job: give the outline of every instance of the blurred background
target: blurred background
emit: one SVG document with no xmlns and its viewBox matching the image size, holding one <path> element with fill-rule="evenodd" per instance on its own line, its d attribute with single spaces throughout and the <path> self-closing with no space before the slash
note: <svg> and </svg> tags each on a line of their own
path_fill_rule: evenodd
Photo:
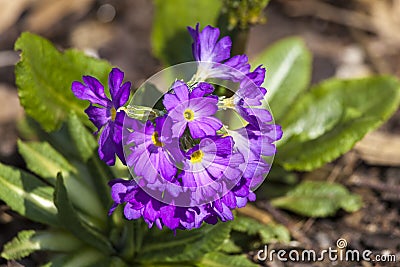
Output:
<svg viewBox="0 0 400 267">
<path fill-rule="evenodd" d="M 14 74 L 14 65 L 19 59 L 18 53 L 13 50 L 13 44 L 23 30 L 37 33 L 53 41 L 59 49 L 76 48 L 85 51 L 91 55 L 105 59 L 124 70 L 127 80 L 132 81 L 134 89 L 163 66 L 152 54 L 150 39 L 154 9 L 151 1 L 145 0 L 0 0 L 0 162 L 23 167 L 23 162 L 16 152 L 17 122 L 24 114 L 19 105 Z M 247 52 L 251 59 L 272 43 L 287 36 L 301 36 L 313 55 L 312 84 L 330 77 L 360 77 L 372 74 L 391 74 L 400 77 L 400 0 L 272 0 L 265 11 L 266 23 L 251 27 Z M 400 110 L 377 131 L 368 135 L 351 151 L 337 161 L 307 175 L 323 175 L 344 183 L 363 196 L 366 208 L 352 214 L 339 214 L 333 218 L 317 220 L 300 218 L 292 214 L 284 214 L 292 225 L 300 225 L 301 235 L 316 247 L 331 244 L 343 234 L 355 248 L 368 248 L 379 252 L 389 249 L 400 257 Z M 20 230 L 39 226 L 25 220 L 8 210 L 6 206 L 0 203 L 0 247 Z"/>
</svg>

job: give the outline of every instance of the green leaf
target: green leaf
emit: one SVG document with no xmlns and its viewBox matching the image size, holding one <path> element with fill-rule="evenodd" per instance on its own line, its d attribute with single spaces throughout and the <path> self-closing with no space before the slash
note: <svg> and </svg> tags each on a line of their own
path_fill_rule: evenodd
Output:
<svg viewBox="0 0 400 267">
<path fill-rule="evenodd" d="M 75 147 L 76 146 L 71 145 L 72 141 L 65 123 L 64 123 L 59 130 L 51 132 L 50 133 L 43 130 L 39 123 L 32 118 L 27 115 L 18 126 L 18 131 L 22 133 L 22 139 L 31 140 L 31 141 L 42 140 L 48 142 L 54 149 L 60 153 L 65 157 L 69 159 L 80 159 L 79 154 Z"/>
<path fill-rule="evenodd" d="M 234 241 L 230 239 L 226 239 L 219 249 L 220 252 L 223 252 L 228 254 L 232 253 L 232 254 L 236 253 L 240 253 L 242 252 L 242 248 L 237 245 L 236 245 Z"/>
<path fill-rule="evenodd" d="M 221 7 L 221 1 L 209 0 L 204 0 L 200 1 L 196 0 L 154 0 L 155 12 L 152 33 L 152 45 L 154 55 L 162 61 L 166 65 L 172 65 L 188 61 L 194 61 L 192 54 L 191 47 L 192 40 L 187 30 L 187 26 L 195 27 L 198 21 L 202 27 L 216 24 Z"/>
<path fill-rule="evenodd" d="M 111 195 L 110 190 L 108 183 L 114 176 L 109 166 L 99 159 L 100 158 L 96 155 L 88 160 L 87 166 L 93 180 L 94 188 L 96 191 L 98 196 L 101 196 L 100 199 L 104 207 L 110 207 L 110 203 L 112 203 Z"/>
<path fill-rule="evenodd" d="M 67 123 L 68 127 L 68 131 L 76 150 L 79 152 L 79 157 L 85 162 L 96 153 L 97 143 L 92 133 L 89 132 L 79 119 L 75 113 L 70 113 Z"/>
<path fill-rule="evenodd" d="M 46 224 L 57 226 L 58 222 L 56 215 L 57 214 L 57 210 L 53 202 L 52 197 L 54 189 L 43 182 L 36 177 L 26 172 L 6 166 L 0 163 L 0 197 L 11 209 L 32 220 Z"/>
<path fill-rule="evenodd" d="M 224 267 L 228 266 L 233 267 L 255 267 L 260 266 L 252 262 L 244 255 L 229 255 L 218 252 L 213 252 L 206 254 L 202 259 L 197 265 L 199 267 Z"/>
<path fill-rule="evenodd" d="M 307 89 L 311 78 L 311 55 L 303 40 L 297 37 L 290 37 L 277 42 L 260 54 L 256 58 L 252 63 L 253 67 L 262 64 L 266 67 L 266 78 L 263 86 L 268 90 L 266 97 L 270 106 L 275 119 L 279 123 L 285 117 L 287 112 L 295 100 L 301 93 Z"/>
<path fill-rule="evenodd" d="M 54 202 L 57 208 L 58 212 L 58 218 L 60 223 L 64 228 L 68 230 L 78 238 L 90 245 L 98 249 L 104 253 L 109 254 L 114 252 L 114 250 L 109 242 L 106 237 L 89 226 L 82 221 L 72 205 L 67 193 L 62 176 L 59 174 L 57 178 L 55 190 L 54 195 Z"/>
<path fill-rule="evenodd" d="M 109 180 L 116 176 L 111 172 L 109 167 L 99 159 L 97 153 L 89 152 L 85 150 L 86 155 L 82 155 L 78 150 L 80 136 L 82 139 L 82 144 L 79 149 L 89 148 L 91 141 L 85 141 L 85 139 L 89 139 L 91 134 L 85 129 L 78 125 L 78 121 L 71 119 L 74 115 L 71 115 L 68 123 L 63 124 L 60 130 L 49 133 L 45 132 L 33 119 L 29 119 L 25 122 L 29 125 L 25 126 L 33 130 L 40 139 L 48 141 L 55 153 L 63 153 L 59 155 L 68 159 L 68 163 L 73 166 L 73 173 L 68 173 L 60 169 L 66 179 L 67 187 L 73 201 L 78 206 L 93 212 L 88 212 L 99 218 L 104 218 L 105 213 L 104 209 L 108 209 L 112 201 L 109 192 L 109 188 L 107 184 Z M 89 204 L 95 204 L 99 203 L 98 198 L 104 207 L 101 210 Z M 49 182 L 54 184 L 56 173 L 52 172 Z M 81 191 L 83 190 L 90 191 L 95 191 L 95 193 L 88 194 Z M 37 164 L 36 160 L 33 156 L 32 161 L 32 166 Z M 94 155 L 85 162 L 84 159 L 92 154 Z M 95 201 L 88 200 L 87 196 L 97 200 Z M 41 156 L 46 157 L 46 152 Z M 71 175 L 75 179 L 69 179 Z M 33 173 L 37 171 L 32 168 Z M 24 159 L 28 162 L 28 157 Z M 77 129 L 70 129 L 76 127 Z M 51 161 L 49 158 L 47 161 Z"/>
<path fill-rule="evenodd" d="M 55 258 L 49 263 L 45 267 L 68 267 L 85 266 L 90 267 L 94 266 L 99 267 L 107 267 L 113 265 L 104 265 L 109 262 L 109 256 L 105 255 L 101 252 L 92 248 L 86 247 L 73 253 L 69 253 L 65 255 L 61 255 Z"/>
<path fill-rule="evenodd" d="M 231 223 L 220 223 L 216 225 L 206 225 L 198 229 L 187 231 L 178 231 L 175 236 L 174 233 L 170 231 L 163 232 L 155 237 L 146 237 L 141 250 L 138 255 L 138 260 L 143 263 L 166 262 L 178 262 L 182 261 L 186 262 L 199 260 L 206 253 L 217 250 L 229 236 L 231 228 Z"/>
<path fill-rule="evenodd" d="M 73 203 L 78 209 L 95 218 L 99 221 L 105 221 L 106 217 L 105 215 L 106 211 L 103 207 L 101 202 L 95 191 L 85 183 L 83 179 L 79 177 L 82 173 L 78 172 L 76 168 L 70 164 L 68 162 L 62 155 L 46 142 L 23 142 L 19 140 L 18 145 L 19 151 L 23 157 L 27 164 L 28 169 L 39 176 L 44 178 L 53 185 L 55 185 L 57 173 L 61 172 L 65 178 L 65 182 L 70 196 Z"/>
<path fill-rule="evenodd" d="M 282 225 L 274 223 L 267 224 L 263 224 L 251 218 L 242 216 L 238 216 L 235 220 L 235 222 L 232 228 L 235 231 L 241 232 L 250 235 L 258 235 L 260 238 L 262 243 L 265 244 L 275 242 L 281 242 L 286 243 L 290 241 L 290 234 L 288 230 Z"/>
<path fill-rule="evenodd" d="M 74 168 L 62 155 L 46 142 L 24 142 L 18 139 L 18 148 L 19 152 L 25 160 L 28 169 L 39 176 L 47 179 L 50 183 L 54 185 L 56 176 L 58 172 L 62 172 L 64 175 L 71 172 L 77 172 Z"/>
<path fill-rule="evenodd" d="M 349 192 L 345 187 L 340 184 L 317 181 L 305 181 L 301 183 L 294 189 L 286 194 L 286 196 L 280 197 L 272 200 L 271 204 L 277 207 L 289 210 L 304 216 L 313 217 L 327 217 L 335 214 L 337 210 L 341 208 L 348 212 L 354 212 L 361 208 L 362 204 L 362 200 L 360 196 Z"/>
<path fill-rule="evenodd" d="M 16 237 L 12 240 L 6 244 L 4 246 L 1 256 L 2 257 L 8 260 L 16 260 L 20 259 L 29 255 L 34 251 L 39 249 L 39 246 L 37 244 L 33 244 L 30 240 L 33 235 L 35 235 L 35 231 L 33 230 L 29 230 L 25 231 L 22 231 L 18 233 L 17 237 Z"/>
<path fill-rule="evenodd" d="M 82 244 L 79 240 L 72 236 L 68 233 L 59 231 L 41 231 L 27 230 L 19 232 L 17 237 L 16 237 L 5 245 L 1 256 L 8 260 L 17 260 L 27 256 L 31 254 L 32 252 L 40 250 L 47 250 L 61 252 L 69 252 L 78 249 Z"/>
<path fill-rule="evenodd" d="M 398 108 L 400 101 L 400 84 L 397 79 L 387 76 L 373 77 L 360 79 L 344 80 L 331 79 L 316 86 L 296 102 L 281 123 L 284 133 L 284 139 L 280 145 L 276 160 L 287 169 L 304 170 L 309 171 L 335 159 L 349 150 L 368 132 L 375 129 L 390 117 Z"/>
<path fill-rule="evenodd" d="M 77 99 L 73 94 L 71 90 L 71 86 L 72 82 L 78 80 L 80 81 L 83 75 L 90 75 L 95 77 L 103 82 L 107 81 L 108 74 L 111 69 L 110 64 L 105 61 L 100 60 L 87 56 L 82 52 L 74 50 L 67 50 L 61 54 L 48 40 L 33 34 L 25 32 L 20 37 L 15 44 L 15 50 L 22 50 L 21 59 L 15 69 L 16 80 L 20 101 L 27 114 L 39 122 L 46 131 L 52 131 L 60 127 L 61 123 L 64 121 L 71 110 L 75 112 L 79 118 L 88 122 L 84 109 L 88 106 L 88 102 Z"/>
</svg>

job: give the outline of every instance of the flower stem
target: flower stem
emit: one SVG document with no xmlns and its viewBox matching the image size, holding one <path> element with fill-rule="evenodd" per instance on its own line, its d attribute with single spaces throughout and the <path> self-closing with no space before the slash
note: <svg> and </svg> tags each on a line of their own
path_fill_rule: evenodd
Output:
<svg viewBox="0 0 400 267">
<path fill-rule="evenodd" d="M 135 241 L 136 237 L 135 232 L 135 225 L 136 221 L 129 221 L 125 223 L 125 225 L 123 235 L 124 243 L 123 241 L 124 245 L 122 252 L 121 251 L 121 256 L 124 260 L 128 262 L 132 260 L 137 250 L 136 246 L 135 248 L 136 243 Z"/>
<path fill-rule="evenodd" d="M 244 29 L 236 28 L 235 28 L 230 35 L 231 35 L 232 39 L 232 56 L 235 55 L 243 54 L 246 52 L 248 36 L 249 36 L 249 28 Z"/>
</svg>

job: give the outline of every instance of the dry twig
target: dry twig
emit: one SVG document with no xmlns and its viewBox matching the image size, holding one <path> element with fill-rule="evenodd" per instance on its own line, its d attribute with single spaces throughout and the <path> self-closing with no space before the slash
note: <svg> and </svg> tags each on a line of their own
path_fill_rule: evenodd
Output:
<svg viewBox="0 0 400 267">
<path fill-rule="evenodd" d="M 355 174 L 350 178 L 349 183 L 349 184 L 358 186 L 362 187 L 366 187 L 385 193 L 392 193 L 398 195 L 400 198 L 400 186 L 398 185 L 389 184 L 380 182 L 378 182 L 368 179 L 364 179 L 359 175 Z"/>
<path fill-rule="evenodd" d="M 273 222 L 273 220 L 270 214 L 269 214 L 263 210 L 259 209 L 256 207 L 250 204 L 249 204 L 244 207 L 239 209 L 237 209 L 237 212 L 249 217 L 250 217 L 264 224 L 268 224 L 272 222 Z"/>
</svg>

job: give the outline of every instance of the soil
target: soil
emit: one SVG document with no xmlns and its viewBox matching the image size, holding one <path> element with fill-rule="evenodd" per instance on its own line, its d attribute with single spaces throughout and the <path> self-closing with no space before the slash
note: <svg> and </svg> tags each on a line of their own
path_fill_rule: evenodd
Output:
<svg viewBox="0 0 400 267">
<path fill-rule="evenodd" d="M 38 13 L 33 4 L 29 5 L 17 16 L 18 20 L 0 34 L 0 162 L 21 167 L 25 164 L 15 150 L 17 137 L 16 122 L 24 113 L 18 106 L 18 100 L 13 71 L 13 65 L 18 58 L 17 54 L 13 52 L 13 44 L 21 32 L 28 29 L 39 33 L 52 41 L 60 48 L 76 47 L 98 55 L 123 69 L 135 88 L 147 78 L 162 68 L 161 63 L 151 55 L 150 35 L 152 24 L 153 8 L 150 1 L 142 0 L 131 1 L 127 0 L 85 1 L 87 8 L 85 12 L 69 12 L 65 11 L 49 25 L 38 24 L 34 27 L 32 16 Z M 288 212 L 278 211 L 279 216 L 283 216 L 288 223 L 302 233 L 304 240 L 295 240 L 287 245 L 276 244 L 272 247 L 290 250 L 312 248 L 318 251 L 329 246 L 335 247 L 338 238 L 344 238 L 348 244 L 347 249 L 370 250 L 375 254 L 395 254 L 400 261 L 400 165 L 376 165 L 365 161 L 354 149 L 352 151 L 334 162 L 310 174 L 298 173 L 302 179 L 332 179 L 345 185 L 353 192 L 361 195 L 364 201 L 364 207 L 359 211 L 351 214 L 341 211 L 332 217 L 321 219 L 307 219 Z M 265 13 L 267 20 L 267 24 L 255 26 L 251 29 L 247 51 L 250 58 L 254 57 L 270 44 L 284 37 L 294 35 L 301 36 L 313 54 L 313 67 L 312 80 L 313 84 L 333 76 L 348 77 L 372 73 L 386 73 L 400 76 L 400 45 L 375 29 L 370 31 L 347 23 L 342 23 L 326 15 L 326 6 L 313 5 L 312 13 L 306 4 L 293 9 L 293 0 L 272 0 Z M 43 227 L 14 214 L 3 202 L 0 206 L 0 247 L 22 229 L 37 229 Z M 361 262 L 306 262 L 296 263 L 292 262 L 272 261 L 274 262 L 257 262 L 271 267 L 290 266 L 399 266 L 395 263 Z M 364 1 L 314 1 L 300 0 L 297 2 L 318 2 L 341 10 L 362 11 L 356 4 Z M 398 136 L 400 132 L 400 110 L 378 131 Z M 20 262 L 23 266 L 34 266 L 41 255 L 36 255 Z M 275 211 L 267 210 L 261 201 L 256 206 L 272 214 Z M 256 251 L 252 251 L 247 255 L 255 260 Z M 5 259 L 0 259 L 0 266 L 7 266 Z M 376 44 L 388 42 L 388 46 Z M 395 33 L 400 27 L 393 26 Z"/>
</svg>

